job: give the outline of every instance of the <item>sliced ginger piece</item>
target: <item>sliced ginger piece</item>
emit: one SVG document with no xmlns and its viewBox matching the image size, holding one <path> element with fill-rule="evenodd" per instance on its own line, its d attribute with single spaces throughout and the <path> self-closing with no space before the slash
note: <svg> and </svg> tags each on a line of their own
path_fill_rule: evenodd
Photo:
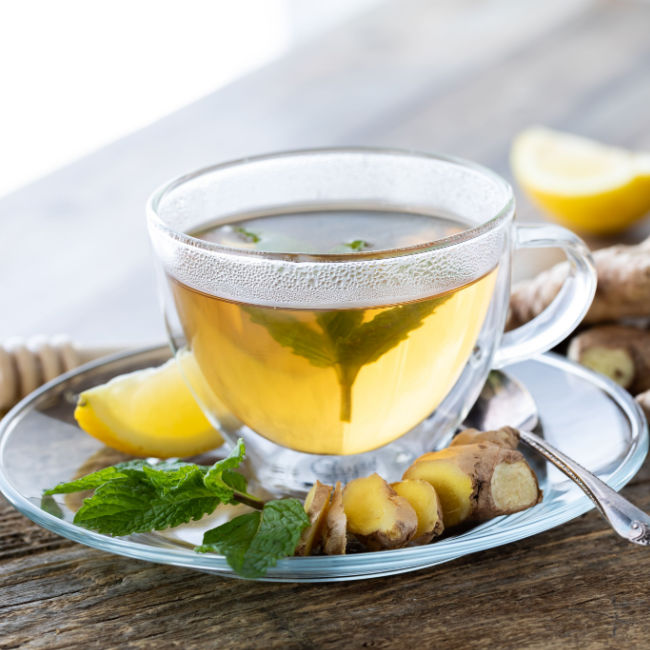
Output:
<svg viewBox="0 0 650 650">
<path fill-rule="evenodd" d="M 477 490 L 477 486 L 471 474 L 463 468 L 458 466 L 453 459 L 437 458 L 432 454 L 427 454 L 412 465 L 404 474 L 403 479 L 418 479 L 426 481 L 433 486 L 440 501 L 445 528 L 453 527 L 467 520 L 472 512 Z"/>
<path fill-rule="evenodd" d="M 309 526 L 303 531 L 295 552 L 296 555 L 306 556 L 311 554 L 313 548 L 317 546 L 320 542 L 322 537 L 322 530 L 330 503 L 330 498 L 333 488 L 316 481 L 305 498 L 304 509 L 309 518 L 310 522 Z"/>
<path fill-rule="evenodd" d="M 348 531 L 370 550 L 394 549 L 405 546 L 415 536 L 418 526 L 418 520 L 416 512 L 406 499 L 398 495 L 385 480 L 375 473 L 367 477 L 354 479 L 347 484 L 343 493 L 343 505 L 347 519 Z"/>
<path fill-rule="evenodd" d="M 404 478 L 419 478 L 430 482 L 436 490 L 442 505 L 444 526 L 448 528 L 467 522 L 482 522 L 497 516 L 517 512 L 536 504 L 541 498 L 536 476 L 520 452 L 487 442 L 470 444 L 458 444 L 439 451 L 423 455 L 405 472 Z"/>
<path fill-rule="evenodd" d="M 326 514 L 322 534 L 322 547 L 324 554 L 331 555 L 345 554 L 347 545 L 347 520 L 345 511 L 343 505 L 343 490 L 340 482 L 337 482 L 333 494 L 332 499 Z"/>
<path fill-rule="evenodd" d="M 407 479 L 390 485 L 397 494 L 407 500 L 416 513 L 418 522 L 418 526 L 412 541 L 413 544 L 426 544 L 443 532 L 444 528 L 441 505 L 436 492 L 432 485 L 426 481 L 419 479 Z"/>
<path fill-rule="evenodd" d="M 511 463 L 504 462 L 497 464 L 494 468 L 490 483 L 490 499 L 497 514 L 513 513 L 534 505 L 539 501 L 540 493 L 535 476 L 526 461 L 523 460 Z"/>
</svg>

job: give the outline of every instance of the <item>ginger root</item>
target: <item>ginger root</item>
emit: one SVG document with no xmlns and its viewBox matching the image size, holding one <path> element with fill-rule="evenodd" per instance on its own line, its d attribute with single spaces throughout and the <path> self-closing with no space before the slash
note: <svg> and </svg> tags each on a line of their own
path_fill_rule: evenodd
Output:
<svg viewBox="0 0 650 650">
<path fill-rule="evenodd" d="M 347 543 L 347 520 L 343 505 L 343 490 L 340 482 L 336 482 L 331 502 L 326 514 L 322 534 L 322 550 L 327 555 L 340 555 L 346 553 Z"/>
<path fill-rule="evenodd" d="M 403 479 L 390 485 L 377 474 L 351 480 L 344 489 L 339 481 L 334 488 L 316 482 L 306 497 L 304 506 L 311 523 L 303 533 L 296 550 L 296 555 L 307 555 L 320 552 L 329 555 L 366 550 L 396 549 L 412 544 L 426 544 L 449 528 L 463 524 L 478 523 L 500 515 L 511 514 L 535 505 L 543 498 L 535 474 L 517 448 L 519 433 L 509 426 L 493 431 L 466 430 L 458 434 L 449 448 L 421 455 L 404 474 Z"/>
<path fill-rule="evenodd" d="M 502 427 L 501 429 L 490 431 L 479 431 L 475 429 L 466 429 L 455 436 L 449 446 L 453 446 L 470 444 L 484 442 L 488 442 L 504 448 L 513 449 L 517 449 L 519 442 L 519 435 L 515 428 L 509 427 Z"/>
<path fill-rule="evenodd" d="M 568 349 L 568 355 L 570 359 L 609 377 L 624 388 L 635 394 L 650 390 L 650 332 L 638 328 L 619 325 L 594 327 L 573 338 Z"/>
<path fill-rule="evenodd" d="M 477 442 L 468 444 L 456 444 L 440 451 L 424 454 L 404 473 L 404 479 L 422 479 L 432 484 L 441 501 L 445 529 L 467 523 L 478 523 L 500 515 L 509 514 L 523 510 L 539 502 L 541 495 L 536 476 L 520 452 L 489 442 Z"/>
<path fill-rule="evenodd" d="M 650 318 L 650 237 L 639 244 L 631 246 L 617 245 L 596 251 L 594 257 L 598 280 L 596 292 L 592 305 L 584 319 L 583 323 L 597 323 L 627 318 Z M 534 278 L 517 284 L 512 290 L 507 329 L 512 329 L 530 320 L 542 312 L 550 303 L 557 294 L 567 275 L 568 263 L 563 262 L 540 274 Z"/>
<path fill-rule="evenodd" d="M 354 479 L 347 484 L 343 492 L 343 506 L 347 520 L 348 531 L 354 535 L 364 546 L 371 550 L 391 549 L 403 547 L 414 538 L 418 527 L 418 520 L 416 512 L 407 499 L 399 495 L 385 480 L 375 473 L 367 477 Z"/>
<path fill-rule="evenodd" d="M 474 507 L 478 490 L 477 482 L 473 475 L 474 471 L 472 463 L 477 459 L 471 459 L 467 456 L 458 455 L 451 447 L 432 454 L 426 454 L 418 459 L 404 472 L 403 479 L 418 479 L 427 481 L 433 486 L 440 500 L 443 516 L 443 521 L 445 529 L 455 526 L 469 519 Z"/>
<path fill-rule="evenodd" d="M 333 488 L 316 481 L 305 498 L 304 508 L 309 518 L 310 522 L 309 526 L 303 531 L 295 551 L 295 555 L 302 555 L 304 556 L 312 554 L 312 549 L 318 546 L 322 537 L 322 530 L 330 504 L 330 498 Z"/>
<path fill-rule="evenodd" d="M 407 500 L 416 513 L 418 525 L 411 543 L 416 545 L 429 543 L 433 538 L 442 534 L 444 528 L 441 505 L 436 492 L 432 485 L 425 481 L 417 479 L 407 479 L 390 485 L 396 493 Z"/>
</svg>

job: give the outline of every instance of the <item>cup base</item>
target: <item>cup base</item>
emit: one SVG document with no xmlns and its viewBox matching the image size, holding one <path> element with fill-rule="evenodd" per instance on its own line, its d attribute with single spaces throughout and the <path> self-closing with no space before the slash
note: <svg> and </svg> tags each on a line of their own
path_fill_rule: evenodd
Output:
<svg viewBox="0 0 650 650">
<path fill-rule="evenodd" d="M 303 497 L 316 481 L 333 486 L 338 480 L 345 484 L 355 478 L 366 476 L 376 472 L 390 483 L 401 479 L 403 474 L 416 458 L 432 449 L 431 443 L 432 437 L 442 441 L 445 431 L 440 431 L 438 436 L 432 436 L 433 417 L 400 438 L 381 448 L 360 454 L 343 456 L 310 454 L 283 448 L 265 439 L 246 426 L 242 426 L 234 437 L 242 437 L 246 445 L 247 468 L 252 478 L 268 492 L 275 496 L 290 496 Z M 424 440 L 429 441 L 428 445 L 423 444 Z"/>
</svg>

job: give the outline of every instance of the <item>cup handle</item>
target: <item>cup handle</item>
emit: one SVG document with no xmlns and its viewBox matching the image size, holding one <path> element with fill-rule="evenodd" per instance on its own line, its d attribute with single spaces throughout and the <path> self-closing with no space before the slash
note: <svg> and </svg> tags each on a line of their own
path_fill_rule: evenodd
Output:
<svg viewBox="0 0 650 650">
<path fill-rule="evenodd" d="M 596 272 L 592 257 L 586 244 L 577 236 L 569 230 L 556 224 L 517 224 L 515 231 L 515 248 L 561 248 L 567 256 L 569 271 L 560 291 L 547 308 L 529 322 L 503 335 L 500 346 L 494 355 L 493 368 L 499 368 L 546 351 L 561 341 L 577 327 L 590 307 L 596 288 Z"/>
</svg>

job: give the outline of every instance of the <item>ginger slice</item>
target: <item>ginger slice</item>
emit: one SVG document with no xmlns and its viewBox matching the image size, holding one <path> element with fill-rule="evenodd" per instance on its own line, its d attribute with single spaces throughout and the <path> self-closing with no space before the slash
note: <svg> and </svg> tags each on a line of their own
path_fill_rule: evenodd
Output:
<svg viewBox="0 0 650 650">
<path fill-rule="evenodd" d="M 322 536 L 322 530 L 330 504 L 330 498 L 333 488 L 316 481 L 305 498 L 304 508 L 310 520 L 310 525 L 303 531 L 295 551 L 296 555 L 306 556 L 311 554 L 312 550 L 320 543 Z"/>
<path fill-rule="evenodd" d="M 532 471 L 525 460 L 512 463 L 503 462 L 495 465 L 490 482 L 490 495 L 495 511 L 499 513 L 513 513 L 537 503 L 539 496 L 539 491 L 536 479 L 532 475 Z"/>
<path fill-rule="evenodd" d="M 385 480 L 375 473 L 367 477 L 354 479 L 348 483 L 343 492 L 343 505 L 347 519 L 348 531 L 370 550 L 393 549 L 403 547 L 415 536 L 418 526 L 417 514 L 406 498 L 398 495 Z"/>
<path fill-rule="evenodd" d="M 347 545 L 347 520 L 343 505 L 343 490 L 340 482 L 336 482 L 331 502 L 325 517 L 322 533 L 322 549 L 325 554 L 330 555 L 345 554 Z"/>
<path fill-rule="evenodd" d="M 427 454 L 412 465 L 403 475 L 403 479 L 418 479 L 426 481 L 433 486 L 440 501 L 442 511 L 444 527 L 449 528 L 457 525 L 467 520 L 473 511 L 477 488 L 472 469 L 459 466 L 456 460 L 443 457 L 437 458 L 432 454 Z"/>
<path fill-rule="evenodd" d="M 391 484 L 396 493 L 407 500 L 417 514 L 418 526 L 411 544 L 426 544 L 443 532 L 444 528 L 441 505 L 436 492 L 432 485 L 424 480 L 416 479 L 407 479 Z"/>
<path fill-rule="evenodd" d="M 485 521 L 496 516 L 513 513 L 535 505 L 541 498 L 536 476 L 520 452 L 488 442 L 469 444 L 460 444 L 422 456 L 405 472 L 404 478 L 418 478 L 431 482 L 441 500 L 445 529 L 464 523 Z"/>
</svg>

